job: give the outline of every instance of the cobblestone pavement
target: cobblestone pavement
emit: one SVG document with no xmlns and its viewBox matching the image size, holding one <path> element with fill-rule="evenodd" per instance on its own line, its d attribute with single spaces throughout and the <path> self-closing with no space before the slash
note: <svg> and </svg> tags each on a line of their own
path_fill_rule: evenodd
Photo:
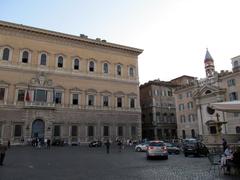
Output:
<svg viewBox="0 0 240 180">
<path fill-rule="evenodd" d="M 7 152 L 4 166 L 0 167 L 0 180 L 83 180 L 87 179 L 100 180 L 157 180 L 196 180 L 229 179 L 240 179 L 237 175 L 230 176 L 220 173 L 212 171 L 209 173 L 210 164 L 207 158 L 203 157 L 184 157 L 182 154 L 178 155 L 169 155 L 169 160 L 146 160 L 145 153 L 135 153 L 133 147 L 129 147 L 120 152 L 119 153 L 117 147 L 111 147 L 111 151 L 110 154 L 106 154 L 105 148 L 89 148 L 86 146 L 75 146 L 73 147 L 52 147 L 50 150 L 46 149 L 34 149 L 31 147 L 12 147 Z"/>
</svg>

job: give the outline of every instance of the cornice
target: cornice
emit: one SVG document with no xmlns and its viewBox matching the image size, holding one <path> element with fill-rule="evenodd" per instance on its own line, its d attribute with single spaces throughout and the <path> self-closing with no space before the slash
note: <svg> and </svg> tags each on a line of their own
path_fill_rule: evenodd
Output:
<svg viewBox="0 0 240 180">
<path fill-rule="evenodd" d="M 0 19 L 0 27 L 3 28 L 13 30 L 15 30 L 26 33 L 35 34 L 39 36 L 45 37 L 50 37 L 58 39 L 59 38 L 63 41 L 70 40 L 68 41 L 73 41 L 77 42 L 81 44 L 93 45 L 100 48 L 104 48 L 118 50 L 131 54 L 139 55 L 144 51 L 141 49 L 139 49 L 131 47 L 121 45 L 107 42 L 96 39 L 96 40 L 85 37 L 78 36 L 62 33 L 54 31 L 46 30 L 44 29 L 27 26 L 21 24 L 17 24 L 4 21 L 1 21 Z"/>
</svg>

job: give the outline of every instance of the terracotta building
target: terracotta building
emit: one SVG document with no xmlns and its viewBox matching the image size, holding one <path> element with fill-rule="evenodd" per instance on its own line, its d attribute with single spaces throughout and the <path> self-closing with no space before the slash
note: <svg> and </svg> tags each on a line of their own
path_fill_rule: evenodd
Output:
<svg viewBox="0 0 240 180">
<path fill-rule="evenodd" d="M 114 140 L 117 138 L 137 140 L 141 138 L 141 113 L 139 97 L 138 56 L 143 50 L 111 43 L 100 39 L 91 39 L 84 35 L 77 36 L 6 22 L 0 20 L 0 140 L 5 142 L 9 140 L 13 143 L 26 143 L 33 137 L 56 139 L 61 139 L 68 143 L 77 142 L 87 142 L 93 140 L 102 140 L 109 139 Z"/>
<path fill-rule="evenodd" d="M 140 100 L 142 111 L 142 118 L 143 138 L 152 139 L 172 139 L 177 138 L 177 134 L 176 115 L 175 103 L 173 93 L 173 89 L 178 86 L 172 83 L 158 80 L 154 80 L 144 84 L 140 86 Z"/>
</svg>

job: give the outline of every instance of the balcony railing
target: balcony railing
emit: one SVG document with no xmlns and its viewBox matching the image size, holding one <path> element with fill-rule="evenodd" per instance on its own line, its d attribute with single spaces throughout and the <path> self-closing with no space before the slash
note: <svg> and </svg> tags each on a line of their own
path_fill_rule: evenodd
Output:
<svg viewBox="0 0 240 180">
<path fill-rule="evenodd" d="M 56 107 L 55 103 L 53 102 L 40 102 L 35 101 L 31 102 L 25 102 L 25 108 L 36 108 L 51 109 L 55 109 Z"/>
</svg>

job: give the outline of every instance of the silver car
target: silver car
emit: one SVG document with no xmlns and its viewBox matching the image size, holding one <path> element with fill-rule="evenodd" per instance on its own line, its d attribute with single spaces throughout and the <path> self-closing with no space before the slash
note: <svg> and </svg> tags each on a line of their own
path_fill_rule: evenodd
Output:
<svg viewBox="0 0 240 180">
<path fill-rule="evenodd" d="M 146 153 L 147 159 L 149 159 L 153 157 L 163 157 L 164 159 L 168 159 L 168 151 L 166 146 L 163 141 L 151 141 L 147 149 Z"/>
<path fill-rule="evenodd" d="M 135 151 L 140 152 L 146 151 L 149 144 L 149 142 L 143 142 L 145 143 L 141 143 L 135 146 Z"/>
</svg>

